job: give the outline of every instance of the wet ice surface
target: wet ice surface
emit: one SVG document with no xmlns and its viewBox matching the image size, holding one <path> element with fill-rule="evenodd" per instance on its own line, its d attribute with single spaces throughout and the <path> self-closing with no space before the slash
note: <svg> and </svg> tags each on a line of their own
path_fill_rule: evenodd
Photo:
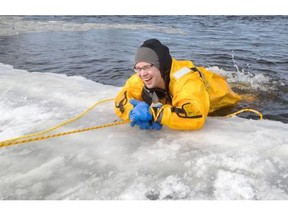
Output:
<svg viewBox="0 0 288 216">
<path fill-rule="evenodd" d="M 132 128 L 127 124 L 25 144 L 17 145 L 0 149 L 0 199 L 25 200 L 35 199 L 128 200 L 168 200 L 200 200 L 219 199 L 238 200 L 249 199 L 288 199 L 288 154 L 287 125 L 281 122 L 266 120 L 261 121 L 238 118 L 210 117 L 202 131 L 176 131 L 165 127 L 160 131 L 144 131 L 137 128 Z M 120 88 L 99 84 L 81 77 L 70 77 L 63 75 L 44 73 L 31 73 L 4 65 L 0 65 L 1 114 L 0 121 L 1 128 L 0 135 L 1 141 L 25 134 L 44 130 L 77 115 L 96 102 L 103 99 L 115 97 Z M 109 123 L 118 120 L 113 113 L 113 101 L 98 106 L 83 118 L 65 126 L 54 133 Z"/>
</svg>

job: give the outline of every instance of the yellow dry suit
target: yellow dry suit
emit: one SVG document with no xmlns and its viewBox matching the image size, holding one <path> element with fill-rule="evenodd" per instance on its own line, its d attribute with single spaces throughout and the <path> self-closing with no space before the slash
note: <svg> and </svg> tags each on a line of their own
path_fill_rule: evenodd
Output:
<svg viewBox="0 0 288 216">
<path fill-rule="evenodd" d="M 235 105 L 240 100 L 240 96 L 233 92 L 229 86 L 225 78 L 213 72 L 207 70 L 203 67 L 195 67 L 191 61 L 179 61 L 173 58 L 170 72 L 170 76 L 168 96 L 171 99 L 164 98 L 160 101 L 163 105 L 153 120 L 174 129 L 185 130 L 196 130 L 202 128 L 209 113 L 224 107 Z M 144 84 L 138 74 L 134 74 L 129 78 L 124 86 L 115 99 L 115 112 L 122 120 L 129 120 L 129 114 L 133 107 L 128 101 L 133 98 L 144 102 L 143 95 Z"/>
</svg>

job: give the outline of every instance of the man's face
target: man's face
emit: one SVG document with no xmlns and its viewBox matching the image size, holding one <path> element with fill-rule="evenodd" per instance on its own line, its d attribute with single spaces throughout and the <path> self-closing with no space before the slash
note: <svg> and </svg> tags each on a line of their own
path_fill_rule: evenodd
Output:
<svg viewBox="0 0 288 216">
<path fill-rule="evenodd" d="M 143 81 L 145 85 L 149 88 L 160 88 L 165 89 L 165 86 L 163 78 L 161 76 L 160 70 L 152 64 L 145 62 L 139 62 L 135 65 L 134 69 L 138 74 L 139 76 Z"/>
</svg>

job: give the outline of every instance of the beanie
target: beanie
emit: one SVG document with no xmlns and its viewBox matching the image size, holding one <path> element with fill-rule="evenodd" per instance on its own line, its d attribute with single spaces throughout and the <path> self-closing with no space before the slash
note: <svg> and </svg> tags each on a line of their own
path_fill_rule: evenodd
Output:
<svg viewBox="0 0 288 216">
<path fill-rule="evenodd" d="M 153 64 L 153 65 L 159 69 L 160 69 L 160 66 L 159 59 L 156 53 L 151 49 L 147 47 L 139 47 L 135 56 L 135 65 L 140 62 L 145 62 Z"/>
<path fill-rule="evenodd" d="M 155 39 L 151 39 L 144 41 L 142 45 L 137 49 L 137 52 L 135 58 L 135 64 L 136 64 L 141 61 L 147 62 L 152 64 L 158 68 L 159 69 L 164 80 L 169 77 L 172 62 L 172 58 L 170 55 L 169 48 L 161 43 L 159 40 Z"/>
</svg>

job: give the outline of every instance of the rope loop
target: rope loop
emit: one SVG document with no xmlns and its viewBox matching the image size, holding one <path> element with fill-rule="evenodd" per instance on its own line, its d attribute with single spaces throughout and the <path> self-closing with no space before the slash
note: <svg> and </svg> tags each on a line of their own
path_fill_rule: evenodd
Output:
<svg viewBox="0 0 288 216">
<path fill-rule="evenodd" d="M 251 112 L 255 113 L 259 115 L 259 120 L 262 120 L 263 118 L 262 112 L 261 114 L 259 111 L 253 109 L 245 108 L 246 109 L 242 109 L 231 114 L 225 116 L 228 117 L 232 117 L 237 115 L 238 114 L 245 112 Z"/>
</svg>

